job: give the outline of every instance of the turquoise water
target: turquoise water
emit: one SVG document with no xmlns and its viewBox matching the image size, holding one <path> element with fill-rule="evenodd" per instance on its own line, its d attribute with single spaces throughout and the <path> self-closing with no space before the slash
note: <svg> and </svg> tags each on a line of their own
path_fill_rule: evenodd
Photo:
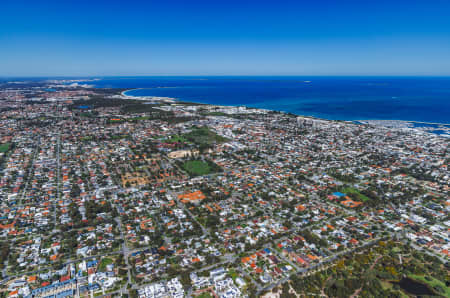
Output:
<svg viewBox="0 0 450 298">
<path fill-rule="evenodd" d="M 95 83 L 96 87 L 135 88 L 145 88 L 127 91 L 127 95 L 142 96 L 172 97 L 182 101 L 196 102 L 221 105 L 239 105 L 283 111 L 301 115 L 309 115 L 328 119 L 347 120 L 369 119 L 400 120 L 446 123 L 450 123 L 450 77 L 444 77 L 130 77 L 105 78 Z"/>
</svg>

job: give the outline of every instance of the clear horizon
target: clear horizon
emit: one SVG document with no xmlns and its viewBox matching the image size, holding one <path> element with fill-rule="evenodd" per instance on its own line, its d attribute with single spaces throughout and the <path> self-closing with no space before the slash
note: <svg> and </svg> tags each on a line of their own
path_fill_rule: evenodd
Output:
<svg viewBox="0 0 450 298">
<path fill-rule="evenodd" d="M 181 77 L 215 77 L 219 78 L 236 77 L 253 77 L 268 78 L 272 77 L 287 78 L 315 78 L 313 77 L 322 78 L 330 77 L 328 78 L 450 78 L 450 75 L 306 75 L 308 74 L 300 75 L 267 75 L 263 74 L 259 75 L 248 75 L 244 74 L 240 75 L 204 75 L 200 74 L 186 75 L 168 75 L 97 75 L 99 76 L 91 75 L 75 75 L 71 76 L 67 75 L 54 75 L 50 76 L 46 75 L 30 76 L 23 75 L 15 76 L 4 76 L 0 75 L 0 79 L 70 79 L 92 79 L 115 78 L 148 78 Z"/>
<path fill-rule="evenodd" d="M 276 4 L 270 1 L 231 1 L 216 3 L 208 1 L 167 1 L 163 3 L 156 1 L 129 1 L 125 4 L 120 1 L 79 1 L 72 3 L 57 1 L 18 1 L 8 1 L 2 5 L 3 14 L 0 23 L 0 77 L 80 77 L 135 76 L 450 76 L 450 2 L 441 0 L 430 1 L 381 1 L 366 3 L 362 1 L 322 1 L 318 4 L 307 1 L 280 1 Z"/>
</svg>

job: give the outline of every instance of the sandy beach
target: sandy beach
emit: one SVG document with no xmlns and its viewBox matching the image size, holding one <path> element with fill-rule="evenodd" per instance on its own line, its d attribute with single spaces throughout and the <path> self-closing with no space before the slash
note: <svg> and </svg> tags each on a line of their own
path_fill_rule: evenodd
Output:
<svg viewBox="0 0 450 298">
<path fill-rule="evenodd" d="M 132 96 L 125 94 L 128 92 L 134 90 L 138 90 L 145 89 L 147 88 L 136 88 L 132 89 L 129 89 L 121 92 L 121 96 L 126 99 L 140 100 L 145 101 L 159 101 L 174 102 L 177 100 L 174 98 L 168 97 L 148 96 Z"/>
</svg>

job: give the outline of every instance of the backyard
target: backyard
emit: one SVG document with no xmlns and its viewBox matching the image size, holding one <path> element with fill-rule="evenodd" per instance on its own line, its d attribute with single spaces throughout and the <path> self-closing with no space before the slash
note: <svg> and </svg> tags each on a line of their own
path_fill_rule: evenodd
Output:
<svg viewBox="0 0 450 298">
<path fill-rule="evenodd" d="M 0 144 L 0 153 L 4 153 L 8 151 L 10 148 L 11 144 L 9 143 L 2 143 L 4 144 Z"/>
</svg>

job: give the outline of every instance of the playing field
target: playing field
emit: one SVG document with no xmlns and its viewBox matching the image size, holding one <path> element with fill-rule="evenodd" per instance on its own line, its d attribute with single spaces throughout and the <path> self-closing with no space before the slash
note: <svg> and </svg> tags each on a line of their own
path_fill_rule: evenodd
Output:
<svg viewBox="0 0 450 298">
<path fill-rule="evenodd" d="M 0 144 L 0 153 L 4 153 L 8 151 L 10 147 L 10 143 L 3 143 L 5 144 Z"/>
<path fill-rule="evenodd" d="M 208 163 L 198 160 L 194 160 L 192 161 L 188 161 L 183 164 L 184 169 L 191 175 L 199 176 L 204 175 L 211 173 L 211 169 Z"/>
</svg>

